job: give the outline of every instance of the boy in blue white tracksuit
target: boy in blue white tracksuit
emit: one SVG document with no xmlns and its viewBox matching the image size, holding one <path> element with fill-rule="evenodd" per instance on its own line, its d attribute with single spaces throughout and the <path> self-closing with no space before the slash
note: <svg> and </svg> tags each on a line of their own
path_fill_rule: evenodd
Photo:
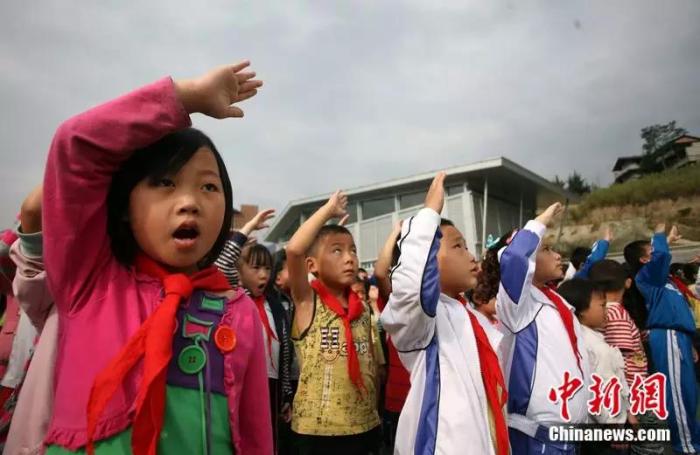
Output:
<svg viewBox="0 0 700 455">
<path fill-rule="evenodd" d="M 436 177 L 426 198 L 426 207 L 415 216 L 404 221 L 399 242 L 400 260 L 392 272 L 392 293 L 380 319 L 399 352 L 401 360 L 411 374 L 411 388 L 399 419 L 394 453 L 398 455 L 471 453 L 488 455 L 509 453 L 505 414 L 505 393 L 499 407 L 503 445 L 497 443 L 495 419 L 490 407 L 484 378 L 487 374 L 481 359 L 484 338 L 501 382 L 505 387 L 496 351 L 502 335 L 479 313 L 475 311 L 459 295 L 476 285 L 477 268 L 473 257 L 467 250 L 462 235 L 449 221 L 441 220 L 440 213 L 444 200 L 444 172 Z"/>
<path fill-rule="evenodd" d="M 561 414 L 561 402 L 552 402 L 549 398 L 550 390 L 563 384 L 565 372 L 569 372 L 571 378 L 581 381 L 581 388 L 567 401 L 571 424 L 586 423 L 588 419 L 588 388 L 590 381 L 590 369 L 581 327 L 572 307 L 546 283 L 562 278 L 561 256 L 546 245 L 541 244 L 548 223 L 563 210 L 560 203 L 551 206 L 514 235 L 508 246 L 499 251 L 500 269 L 500 283 L 497 296 L 497 313 L 506 334 L 502 344 L 501 354 L 508 391 L 508 421 L 512 454 L 573 454 L 576 450 L 576 444 L 550 440 L 548 427 L 563 420 Z M 493 260 L 494 255 L 487 255 L 485 260 Z"/>
<path fill-rule="evenodd" d="M 669 279 L 671 256 L 668 243 L 680 238 L 674 225 L 667 240 L 665 233 L 665 226 L 659 224 L 652 239 L 650 249 L 647 243 L 647 253 L 638 259 L 644 264 L 637 274 L 635 280 L 638 288 L 644 298 L 648 311 L 647 326 L 649 330 L 649 340 L 654 371 L 662 372 L 666 377 L 666 402 L 669 414 L 668 420 L 674 451 L 682 453 L 700 453 L 700 427 L 696 419 L 697 395 L 694 366 L 692 339 L 696 329 L 694 319 L 687 300 Z"/>
</svg>

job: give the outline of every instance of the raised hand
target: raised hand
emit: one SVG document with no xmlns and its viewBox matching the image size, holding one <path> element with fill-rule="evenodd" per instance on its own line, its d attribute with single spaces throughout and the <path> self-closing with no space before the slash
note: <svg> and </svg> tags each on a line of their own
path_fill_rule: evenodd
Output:
<svg viewBox="0 0 700 455">
<path fill-rule="evenodd" d="M 614 238 L 614 233 L 612 227 L 609 225 L 607 225 L 604 231 L 603 239 L 611 243 Z"/>
<path fill-rule="evenodd" d="M 327 219 L 337 218 L 341 218 L 345 217 L 347 213 L 348 198 L 340 189 L 332 195 L 326 203 L 324 207 L 327 211 Z"/>
<path fill-rule="evenodd" d="M 236 64 L 221 66 L 211 70 L 198 78 L 194 79 L 176 81 L 175 86 L 180 100 L 188 113 L 194 113 L 198 112 L 214 118 L 221 119 L 231 117 L 243 117 L 243 111 L 238 107 L 233 105 L 257 95 L 257 89 L 262 86 L 262 81 L 253 79 L 257 73 L 250 71 L 243 71 L 251 64 L 247 60 Z"/>
<path fill-rule="evenodd" d="M 682 235 L 679 234 L 678 229 L 676 225 L 673 225 L 669 233 L 667 238 L 668 244 L 672 244 L 681 239 Z"/>
<path fill-rule="evenodd" d="M 556 202 L 550 206 L 535 219 L 540 222 L 546 226 L 558 215 L 563 212 L 563 206 L 560 202 Z"/>
<path fill-rule="evenodd" d="M 267 221 L 275 216 L 275 209 L 267 209 L 257 213 L 253 218 L 244 225 L 240 232 L 248 236 L 253 232 L 268 227 Z"/>
<path fill-rule="evenodd" d="M 425 208 L 431 208 L 439 214 L 441 213 L 444 205 L 445 192 L 444 187 L 444 181 L 446 177 L 446 172 L 439 172 L 433 180 L 429 188 L 425 201 Z"/>
</svg>

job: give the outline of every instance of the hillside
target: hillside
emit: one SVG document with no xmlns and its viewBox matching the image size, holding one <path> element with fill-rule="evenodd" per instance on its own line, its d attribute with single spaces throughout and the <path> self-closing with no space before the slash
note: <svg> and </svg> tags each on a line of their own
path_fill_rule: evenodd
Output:
<svg viewBox="0 0 700 455">
<path fill-rule="evenodd" d="M 700 166 L 691 166 L 686 168 L 650 175 L 638 180 L 634 180 L 595 191 L 586 197 L 577 206 L 571 206 L 564 222 L 564 226 L 558 248 L 563 252 L 570 252 L 575 246 L 588 245 L 601 236 L 601 228 L 609 224 L 615 231 L 615 238 L 610 251 L 619 251 L 629 242 L 637 239 L 649 237 L 657 223 L 677 224 L 686 242 L 700 241 Z M 556 241 L 557 228 L 552 230 L 548 240 Z"/>
</svg>

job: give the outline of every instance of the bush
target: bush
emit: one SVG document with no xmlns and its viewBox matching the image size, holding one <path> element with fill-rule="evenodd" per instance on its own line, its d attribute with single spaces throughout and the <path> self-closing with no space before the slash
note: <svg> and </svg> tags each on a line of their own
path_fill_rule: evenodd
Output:
<svg viewBox="0 0 700 455">
<path fill-rule="evenodd" d="M 675 199 L 679 197 L 700 194 L 700 165 L 692 165 L 681 169 L 665 171 L 665 172 L 648 175 L 636 180 L 632 180 L 619 184 L 614 184 L 608 188 L 598 189 L 587 195 L 573 211 L 572 215 L 573 219 L 579 219 L 592 210 L 598 208 L 614 206 L 635 205 L 644 205 L 659 199 Z"/>
</svg>

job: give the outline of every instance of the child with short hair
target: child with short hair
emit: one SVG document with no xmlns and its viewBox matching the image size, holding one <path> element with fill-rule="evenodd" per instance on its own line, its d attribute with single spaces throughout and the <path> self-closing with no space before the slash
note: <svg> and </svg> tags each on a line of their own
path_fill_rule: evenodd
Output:
<svg viewBox="0 0 700 455">
<path fill-rule="evenodd" d="M 645 378 L 648 374 L 648 364 L 641 338 L 641 334 L 623 303 L 625 293 L 631 286 L 631 280 L 622 265 L 613 260 L 603 260 L 592 267 L 590 271 L 590 279 L 600 289 L 604 292 L 606 300 L 606 307 L 607 323 L 604 331 L 605 341 L 621 351 L 625 360 L 625 374 L 627 385 L 631 386 L 635 375 L 639 374 Z"/>
<path fill-rule="evenodd" d="M 503 454 L 510 453 L 505 415 L 506 389 L 496 352 L 502 335 L 463 298 L 463 293 L 476 286 L 477 265 L 472 254 L 468 251 L 464 237 L 451 221 L 440 218 L 445 196 L 444 183 L 446 174 L 442 171 L 434 179 L 428 191 L 423 209 L 403 223 L 399 242 L 400 258 L 392 273 L 391 295 L 380 319 L 399 352 L 402 361 L 411 374 L 411 388 L 399 419 L 394 454 L 456 453 Z"/>
<path fill-rule="evenodd" d="M 619 381 L 620 386 L 619 397 L 620 408 L 614 416 L 609 408 L 602 406 L 599 412 L 590 414 L 592 421 L 599 424 L 623 424 L 628 421 L 633 424 L 637 423 L 636 417 L 629 412 L 629 388 L 624 378 L 625 373 L 623 357 L 619 349 L 609 345 L 600 331 L 604 329 L 606 322 L 605 294 L 600 290 L 596 288 L 590 280 L 582 278 L 575 278 L 564 283 L 558 288 L 558 292 L 570 304 L 575 308 L 576 315 L 581 324 L 583 336 L 588 355 L 591 372 L 599 377 L 603 384 L 607 384 L 611 381 Z M 608 442 L 583 442 L 581 448 L 581 455 L 615 455 L 628 448 L 627 444 L 612 444 Z"/>
<path fill-rule="evenodd" d="M 562 386 L 567 373 L 570 380 L 581 381 L 582 388 L 568 399 L 568 421 L 574 424 L 587 422 L 588 414 L 586 390 L 590 381 L 588 357 L 583 340 L 581 325 L 573 315 L 574 308 L 548 284 L 562 278 L 561 257 L 549 244 L 542 242 L 547 226 L 564 209 L 559 202 L 549 207 L 513 235 L 506 237 L 496 246 L 498 253 L 484 260 L 483 269 L 487 268 L 486 260 L 498 260 L 500 281 L 497 299 L 497 314 L 506 333 L 502 351 L 509 396 L 508 408 L 511 446 L 516 454 L 573 454 L 576 450 L 576 443 L 549 440 L 547 424 L 565 421 L 559 400 L 550 400 L 550 390 Z"/>
<path fill-rule="evenodd" d="M 56 132 L 49 152 L 44 181 L 43 215 L 44 253 L 48 282 L 59 315 L 60 331 L 55 371 L 55 396 L 53 416 L 45 441 L 48 455 L 64 454 L 73 451 L 102 454 L 213 453 L 271 454 L 272 445 L 262 329 L 254 303 L 241 291 L 234 291 L 214 264 L 227 238 L 232 215 L 232 189 L 224 163 L 212 141 L 203 133 L 190 127 L 190 114 L 198 112 L 216 118 L 243 117 L 242 109 L 232 105 L 254 96 L 261 84 L 245 62 L 216 68 L 193 80 L 162 79 L 65 121 Z"/>
<path fill-rule="evenodd" d="M 357 277 L 358 261 L 356 248 L 352 235 L 345 227 L 326 224 L 330 219 L 346 216 L 347 197 L 338 191 L 297 230 L 286 247 L 290 286 L 295 307 L 292 334 L 301 370 L 299 386 L 294 399 L 292 424 L 301 454 L 364 454 L 377 452 L 380 440 L 380 423 L 377 411 L 375 382 L 376 364 L 371 342 L 370 310 L 351 288 Z M 316 279 L 309 284 L 306 273 L 311 273 Z"/>
<path fill-rule="evenodd" d="M 605 341 L 610 345 L 619 349 L 623 355 L 624 363 L 625 381 L 628 387 L 632 387 L 635 376 L 639 376 L 643 379 L 647 378 L 649 374 L 648 360 L 640 331 L 629 311 L 628 307 L 632 305 L 636 307 L 635 297 L 627 295 L 635 290 L 633 286 L 633 279 L 625 266 L 613 260 L 604 260 L 591 267 L 589 277 L 596 287 L 605 294 L 607 320 L 604 332 Z M 632 453 L 649 454 L 662 454 L 664 450 L 663 444 L 650 442 L 632 444 Z M 661 421 L 650 411 L 636 416 L 639 423 L 657 425 Z"/>
<path fill-rule="evenodd" d="M 589 279 L 575 278 L 562 284 L 558 289 L 558 293 L 571 305 L 575 308 L 576 315 L 581 324 L 584 342 L 587 349 L 591 372 L 600 376 L 605 384 L 613 378 L 617 378 L 622 386 L 621 403 L 621 412 L 615 416 L 604 410 L 600 415 L 591 415 L 594 422 L 606 424 L 611 423 L 623 424 L 628 418 L 628 407 L 629 387 L 625 379 L 625 361 L 622 354 L 618 348 L 607 343 L 605 337 L 601 331 L 605 330 L 607 321 L 605 293 L 594 285 Z M 634 423 L 634 417 L 630 413 L 629 415 Z"/>
<path fill-rule="evenodd" d="M 692 453 L 700 451 L 700 425 L 696 419 L 697 404 L 698 400 L 694 369 L 694 360 L 695 354 L 692 342 L 696 328 L 694 319 L 687 300 L 670 278 L 671 255 L 669 245 L 680 239 L 676 226 L 672 227 L 667 238 L 664 224 L 658 224 L 651 242 L 641 241 L 634 242 L 625 248 L 625 259 L 638 269 L 635 280 L 638 288 L 644 298 L 648 312 L 647 321 L 653 368 L 666 376 L 666 393 L 672 444 L 675 451 L 685 453 Z"/>
</svg>

